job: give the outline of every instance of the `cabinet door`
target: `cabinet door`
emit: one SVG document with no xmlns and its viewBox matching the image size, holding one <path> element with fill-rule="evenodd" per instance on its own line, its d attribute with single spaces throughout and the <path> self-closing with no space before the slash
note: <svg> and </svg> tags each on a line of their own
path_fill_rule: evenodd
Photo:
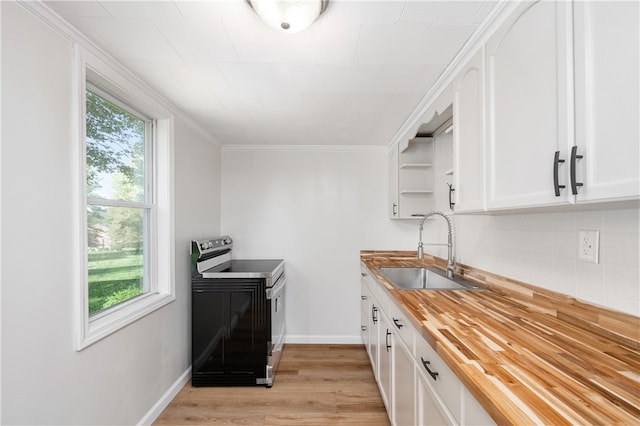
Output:
<svg viewBox="0 0 640 426">
<path fill-rule="evenodd" d="M 484 139 L 485 130 L 484 121 L 484 78 L 483 49 L 473 56 L 454 81 L 454 127 L 453 138 L 454 146 L 455 212 L 467 212 L 480 211 L 484 209 L 484 154 L 485 150 Z"/>
<path fill-rule="evenodd" d="M 574 7 L 575 37 L 576 135 L 577 154 L 584 157 L 576 162 L 577 180 L 584 185 L 577 188 L 577 201 L 635 198 L 640 197 L 640 110 L 639 106 L 640 4 L 636 1 L 594 2 L 575 2 Z"/>
<path fill-rule="evenodd" d="M 560 157 L 566 161 L 559 166 L 559 184 L 567 186 L 568 169 L 567 154 L 569 146 L 573 145 L 570 106 L 571 93 L 572 53 L 568 42 L 571 38 L 571 2 L 517 2 L 514 12 L 486 44 L 487 66 L 487 114 L 488 118 L 487 157 L 487 173 L 488 209 L 565 204 L 571 201 L 569 188 L 563 188 L 558 198 L 554 192 L 554 153 L 560 150 Z"/>
<path fill-rule="evenodd" d="M 486 411 L 466 388 L 463 390 L 464 406 L 464 411 L 463 424 L 470 426 L 491 426 L 496 424 Z"/>
<path fill-rule="evenodd" d="M 399 426 L 410 426 L 416 424 L 415 411 L 415 385 L 414 380 L 415 376 L 414 363 L 412 355 L 400 339 L 394 336 L 393 347 L 393 395 L 392 399 L 393 403 L 394 423 Z"/>
<path fill-rule="evenodd" d="M 380 342 L 380 324 L 378 319 L 380 315 L 378 303 L 371 292 L 369 292 L 370 297 L 369 312 L 368 316 L 369 338 L 368 351 L 372 365 L 373 372 L 376 379 L 379 380 L 379 364 Z"/>
<path fill-rule="evenodd" d="M 379 329 L 379 340 L 378 351 L 379 355 L 378 362 L 379 362 L 378 369 L 379 375 L 378 380 L 380 391 L 390 419 L 394 417 L 391 403 L 391 378 L 392 366 L 391 362 L 392 340 L 393 337 L 391 325 L 384 312 L 381 309 L 378 313 Z"/>
<path fill-rule="evenodd" d="M 448 414 L 442 403 L 435 392 L 430 386 L 428 382 L 431 379 L 427 377 L 420 371 L 416 369 L 416 395 L 417 399 L 416 424 L 422 426 L 432 426 L 452 425 L 456 424 L 452 417 Z"/>
<path fill-rule="evenodd" d="M 398 180 L 399 164 L 399 149 L 397 144 L 389 152 L 389 186 L 388 190 L 389 196 L 389 216 L 391 219 L 395 219 L 399 218 L 399 208 L 398 204 L 399 198 L 399 184 Z"/>
</svg>

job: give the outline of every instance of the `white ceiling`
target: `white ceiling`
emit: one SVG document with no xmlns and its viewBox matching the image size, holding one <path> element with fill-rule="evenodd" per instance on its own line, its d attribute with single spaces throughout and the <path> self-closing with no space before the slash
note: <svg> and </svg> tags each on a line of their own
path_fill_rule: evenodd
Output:
<svg viewBox="0 0 640 426">
<path fill-rule="evenodd" d="M 442 71 L 495 5 L 496 1 L 436 1 L 418 0 L 358 1 L 332 0 L 326 12 L 307 30 L 294 34 L 284 34 L 271 29 L 262 23 L 244 0 L 186 1 L 54 1 L 46 3 L 89 38 L 167 98 L 224 144 L 279 145 L 387 145 L 396 131 L 429 90 Z"/>
</svg>

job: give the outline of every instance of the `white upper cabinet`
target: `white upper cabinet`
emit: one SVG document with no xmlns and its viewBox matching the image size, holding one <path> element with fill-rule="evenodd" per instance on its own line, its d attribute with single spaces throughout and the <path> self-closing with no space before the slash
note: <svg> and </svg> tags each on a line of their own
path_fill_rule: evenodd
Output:
<svg viewBox="0 0 640 426">
<path fill-rule="evenodd" d="M 434 209 L 434 139 L 430 137 L 416 137 L 406 142 L 398 144 L 389 151 L 389 218 L 394 219 L 414 219 L 418 216 Z"/>
<path fill-rule="evenodd" d="M 399 218 L 409 218 L 423 214 L 433 209 L 434 201 L 434 139 L 430 137 L 415 137 L 406 144 L 399 144 L 399 171 L 398 175 L 399 189 Z"/>
<path fill-rule="evenodd" d="M 484 76 L 483 51 L 481 48 L 464 67 L 454 81 L 453 86 L 454 101 L 453 106 L 454 125 L 453 138 L 455 191 L 454 196 L 456 212 L 467 212 L 482 211 L 484 207 L 484 153 L 485 149 L 484 138 L 485 131 L 484 120 Z"/>
<path fill-rule="evenodd" d="M 442 96 L 426 108 L 431 112 L 451 99 L 453 103 L 453 168 L 449 177 L 454 181 L 454 212 L 461 213 L 526 209 L 603 202 L 640 200 L 640 3 L 636 1 L 544 1 L 501 2 L 485 36 L 477 39 L 454 69 L 456 74 L 443 80 Z M 437 173 L 435 182 L 436 200 L 442 186 Z M 419 197 L 406 193 L 407 207 Z M 403 204 L 401 189 L 398 203 Z"/>
<path fill-rule="evenodd" d="M 389 187 L 388 191 L 389 197 L 389 218 L 394 219 L 399 218 L 399 191 L 398 182 L 399 160 L 398 156 L 399 154 L 398 146 L 397 145 L 389 151 Z"/>
<path fill-rule="evenodd" d="M 575 90 L 575 129 L 577 154 L 584 157 L 576 160 L 576 182 L 584 184 L 577 188 L 577 201 L 604 201 L 614 199 L 639 198 L 640 194 L 640 127 L 639 88 L 640 72 L 639 62 L 640 48 L 640 5 L 637 1 L 603 2 L 574 2 Z"/>
<path fill-rule="evenodd" d="M 445 210 L 449 208 L 447 183 L 452 181 L 452 148 L 451 137 L 448 131 L 451 126 L 452 112 L 452 94 L 450 86 L 446 86 L 428 109 L 418 118 L 421 122 L 407 132 L 408 137 L 398 142 L 389 152 L 389 218 L 394 219 L 418 219 L 427 212 L 436 208 Z"/>
<path fill-rule="evenodd" d="M 573 199 L 569 197 L 567 152 L 573 143 L 571 109 L 572 89 L 571 18 L 571 2 L 546 2 L 522 2 L 486 43 L 487 67 L 487 161 L 486 165 L 487 193 L 487 210 L 567 204 Z M 563 163 L 558 163 L 558 184 L 566 187 L 560 189 L 560 196 L 556 196 L 554 189 L 554 154 L 558 151 Z"/>
</svg>

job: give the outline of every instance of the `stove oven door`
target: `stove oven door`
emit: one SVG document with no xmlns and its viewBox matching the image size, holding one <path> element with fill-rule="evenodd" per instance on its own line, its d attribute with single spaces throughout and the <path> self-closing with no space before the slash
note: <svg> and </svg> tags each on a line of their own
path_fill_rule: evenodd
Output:
<svg viewBox="0 0 640 426">
<path fill-rule="evenodd" d="M 192 279 L 192 386 L 222 386 L 259 384 L 264 381 L 267 343 L 270 337 L 267 323 L 268 308 L 265 296 L 265 279 L 242 279 Z"/>
<path fill-rule="evenodd" d="M 268 387 L 272 386 L 274 377 L 278 366 L 284 344 L 285 324 L 285 286 L 286 280 L 284 272 L 277 280 L 271 288 L 267 288 L 267 297 L 270 307 L 270 317 L 268 322 L 270 329 L 268 347 L 268 360 L 266 370 L 266 378 L 265 383 Z"/>
</svg>

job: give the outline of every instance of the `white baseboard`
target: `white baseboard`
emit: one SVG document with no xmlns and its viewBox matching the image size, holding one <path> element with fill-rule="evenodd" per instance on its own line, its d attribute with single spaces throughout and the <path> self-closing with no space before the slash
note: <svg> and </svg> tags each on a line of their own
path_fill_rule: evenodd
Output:
<svg viewBox="0 0 640 426">
<path fill-rule="evenodd" d="M 349 336 L 339 335 L 341 336 L 327 335 L 318 335 L 314 336 L 304 335 L 286 335 L 284 341 L 285 343 L 296 344 L 363 344 L 362 337 L 359 335 Z"/>
<path fill-rule="evenodd" d="M 151 425 L 168 405 L 189 380 L 191 375 L 191 367 L 189 367 L 173 384 L 162 396 L 145 415 L 138 423 L 139 426 L 145 425 Z"/>
</svg>

